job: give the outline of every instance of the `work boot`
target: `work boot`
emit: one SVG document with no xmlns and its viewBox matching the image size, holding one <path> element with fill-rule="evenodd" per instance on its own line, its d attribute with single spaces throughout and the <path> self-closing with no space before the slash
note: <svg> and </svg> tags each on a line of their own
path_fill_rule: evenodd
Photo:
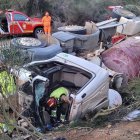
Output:
<svg viewBox="0 0 140 140">
<path fill-rule="evenodd" d="M 52 131 L 53 129 L 52 125 L 51 124 L 47 124 L 45 127 L 45 130 L 48 131 Z"/>
</svg>

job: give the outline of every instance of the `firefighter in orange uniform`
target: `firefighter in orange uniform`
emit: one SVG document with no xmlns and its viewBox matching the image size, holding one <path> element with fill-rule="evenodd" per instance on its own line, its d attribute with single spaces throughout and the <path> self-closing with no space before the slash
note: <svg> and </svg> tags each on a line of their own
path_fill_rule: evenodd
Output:
<svg viewBox="0 0 140 140">
<path fill-rule="evenodd" d="M 45 15 L 42 19 L 43 24 L 44 26 L 44 30 L 45 34 L 46 34 L 50 35 L 51 33 L 51 16 L 49 16 L 49 12 L 46 11 Z"/>
</svg>

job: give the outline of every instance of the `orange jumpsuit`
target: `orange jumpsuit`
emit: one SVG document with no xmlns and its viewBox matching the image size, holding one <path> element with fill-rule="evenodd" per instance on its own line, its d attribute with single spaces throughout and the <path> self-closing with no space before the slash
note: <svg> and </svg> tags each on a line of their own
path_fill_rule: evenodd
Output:
<svg viewBox="0 0 140 140">
<path fill-rule="evenodd" d="M 49 16 L 44 16 L 42 19 L 43 24 L 44 28 L 44 32 L 48 34 L 52 33 L 51 32 L 51 17 Z"/>
</svg>

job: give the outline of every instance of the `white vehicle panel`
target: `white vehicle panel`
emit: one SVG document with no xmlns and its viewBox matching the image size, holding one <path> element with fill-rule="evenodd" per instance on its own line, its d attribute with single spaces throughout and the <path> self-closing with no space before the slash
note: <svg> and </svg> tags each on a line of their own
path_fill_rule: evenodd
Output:
<svg viewBox="0 0 140 140">
<path fill-rule="evenodd" d="M 76 86 L 79 86 L 80 88 L 77 93 L 73 94 L 72 95 L 73 101 L 70 112 L 69 120 L 73 120 L 79 117 L 85 113 L 85 112 L 94 110 L 103 100 L 108 100 L 109 81 L 109 73 L 104 69 L 96 65 L 91 62 L 85 60 L 68 54 L 62 53 L 59 54 L 51 59 L 43 61 L 35 61 L 25 65 L 25 68 L 29 66 L 38 65 L 44 63 L 57 62 L 68 65 L 73 66 L 91 74 L 91 76 L 90 77 L 86 79 L 86 77 L 78 75 L 79 73 L 75 74 L 75 78 L 74 76 L 69 77 L 71 76 L 68 74 L 63 73 L 61 76 L 60 81 L 62 80 L 69 79 L 69 82 L 76 83 Z M 78 78 L 79 76 L 80 80 L 76 79 L 77 76 Z M 80 83 L 81 81 L 81 85 Z"/>
</svg>

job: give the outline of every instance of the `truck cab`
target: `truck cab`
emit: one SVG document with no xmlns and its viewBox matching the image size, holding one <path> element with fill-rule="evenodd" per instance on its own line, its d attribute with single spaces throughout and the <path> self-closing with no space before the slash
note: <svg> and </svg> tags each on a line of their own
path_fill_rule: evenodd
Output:
<svg viewBox="0 0 140 140">
<path fill-rule="evenodd" d="M 70 95 L 69 95 L 72 101 L 69 111 L 69 121 L 71 121 L 79 118 L 85 115 L 88 111 L 92 111 L 102 109 L 100 108 L 108 107 L 108 102 L 109 80 L 109 76 L 108 72 L 104 69 L 88 61 L 69 54 L 63 53 L 61 53 L 50 59 L 42 61 L 35 61 L 28 64 L 22 69 L 18 72 L 18 80 L 20 84 L 23 93 L 25 98 L 29 96 L 36 96 L 31 98 L 36 102 L 34 98 L 40 94 L 40 92 L 38 93 L 25 92 L 28 91 L 32 91 L 27 89 L 27 87 L 33 88 L 31 87 L 36 87 L 37 82 L 36 81 L 38 80 L 43 83 L 45 82 L 45 90 L 43 88 L 39 91 L 46 91 L 44 92 L 46 99 L 55 88 L 61 86 L 65 87 L 70 91 Z M 26 82 L 31 83 L 28 87 Z M 21 98 L 21 94 L 19 95 Z M 26 99 L 22 100 L 26 101 Z"/>
<path fill-rule="evenodd" d="M 34 34 L 36 36 L 38 32 L 43 32 L 43 25 L 41 19 L 42 18 L 33 18 L 29 17 L 25 14 L 21 12 L 12 10 L 7 10 L 7 11 L 2 13 L 0 16 L 1 17 L 0 22 L 0 32 L 1 36 L 5 34 L 10 35 L 15 35 L 30 34 Z"/>
</svg>

